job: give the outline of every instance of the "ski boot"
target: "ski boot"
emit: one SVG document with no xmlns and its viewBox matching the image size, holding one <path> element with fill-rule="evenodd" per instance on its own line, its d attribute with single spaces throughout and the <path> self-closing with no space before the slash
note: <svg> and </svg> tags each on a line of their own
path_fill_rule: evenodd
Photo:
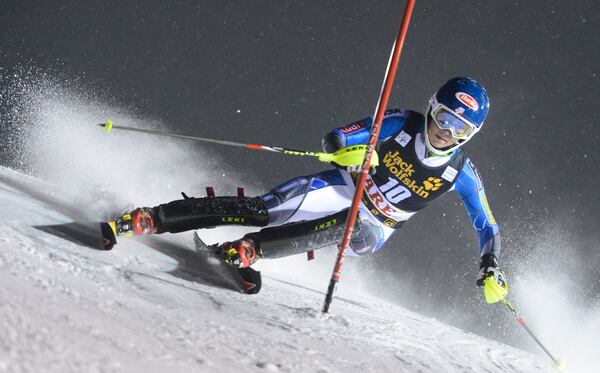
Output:
<svg viewBox="0 0 600 373">
<path fill-rule="evenodd" d="M 143 207 L 117 216 L 113 221 L 108 222 L 108 224 L 111 228 L 115 236 L 120 236 L 131 237 L 134 235 L 141 235 L 155 233 L 157 228 L 156 219 L 153 209 L 149 208 Z"/>
<path fill-rule="evenodd" d="M 257 241 L 250 237 L 244 237 L 244 238 L 231 242 L 226 242 L 218 246 L 217 247 L 215 253 L 225 263 L 232 266 L 240 268 L 247 268 L 256 262 L 260 254 L 260 253 Z"/>
</svg>

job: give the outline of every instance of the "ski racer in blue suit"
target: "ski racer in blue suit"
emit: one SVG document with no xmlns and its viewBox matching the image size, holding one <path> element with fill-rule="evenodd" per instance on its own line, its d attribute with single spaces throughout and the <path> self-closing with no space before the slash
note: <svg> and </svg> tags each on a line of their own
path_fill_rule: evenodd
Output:
<svg viewBox="0 0 600 373">
<path fill-rule="evenodd" d="M 485 287 L 486 298 L 489 302 L 488 288 L 501 297 L 491 301 L 499 301 L 508 290 L 505 277 L 497 264 L 501 249 L 499 230 L 488 204 L 480 175 L 461 147 L 481 129 L 489 109 L 489 99 L 486 90 L 476 81 L 467 77 L 457 77 L 448 81 L 431 97 L 425 115 L 409 110 L 395 109 L 386 111 L 381 128 L 377 151 L 380 163 L 367 178 L 357 221 L 350 244 L 349 255 L 364 255 L 379 250 L 390 236 L 410 218 L 437 198 L 452 190 L 458 193 L 479 236 L 481 261 L 477 284 Z M 141 208 L 115 218 L 116 235 L 176 232 L 230 224 L 264 227 L 233 242 L 226 242 L 216 247 L 217 254 L 227 263 L 244 268 L 250 266 L 259 258 L 277 258 L 334 245 L 339 242 L 355 189 L 355 173 L 336 165 L 335 169 L 293 179 L 274 188 L 270 192 L 258 197 L 228 197 L 186 198 L 151 208 Z M 367 143 L 373 118 L 367 117 L 343 127 L 334 129 L 323 138 L 323 150 L 331 153 L 343 148 Z"/>
<path fill-rule="evenodd" d="M 480 252 L 482 256 L 488 253 L 494 254 L 497 258 L 500 253 L 500 245 L 499 228 L 490 210 L 486 197 L 481 177 L 472 161 L 467 157 L 456 177 L 455 183 L 450 189 L 458 193 L 469 215 L 471 221 L 479 237 L 480 245 Z M 342 128 L 335 129 L 324 138 L 324 151 L 333 152 L 342 147 L 367 143 L 372 125 L 372 117 L 368 117 Z M 384 142 L 399 135 L 405 127 L 409 118 L 417 113 L 400 109 L 386 110 L 380 132 L 379 141 Z M 454 150 L 441 158 L 433 154 L 426 154 L 422 161 L 428 160 L 427 155 L 434 157 L 429 162 L 448 160 L 458 149 Z"/>
</svg>

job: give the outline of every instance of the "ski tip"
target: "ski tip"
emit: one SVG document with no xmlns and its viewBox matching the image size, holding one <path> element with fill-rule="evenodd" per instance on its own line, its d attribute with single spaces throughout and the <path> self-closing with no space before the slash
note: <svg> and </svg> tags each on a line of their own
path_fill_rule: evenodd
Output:
<svg viewBox="0 0 600 373">
<path fill-rule="evenodd" d="M 250 267 L 245 268 L 237 269 L 237 271 L 240 276 L 240 280 L 239 284 L 243 293 L 248 294 L 257 294 L 261 290 L 262 284 L 262 277 L 259 271 L 257 271 Z"/>
<path fill-rule="evenodd" d="M 117 242 L 116 241 L 116 230 L 113 222 L 105 223 L 100 223 L 101 233 L 102 231 L 102 237 L 101 248 L 104 250 L 111 250 Z"/>
</svg>

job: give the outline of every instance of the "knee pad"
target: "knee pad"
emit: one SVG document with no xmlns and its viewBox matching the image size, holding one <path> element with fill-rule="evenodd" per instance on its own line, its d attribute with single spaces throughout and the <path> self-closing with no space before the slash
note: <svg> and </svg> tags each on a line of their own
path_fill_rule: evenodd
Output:
<svg viewBox="0 0 600 373">
<path fill-rule="evenodd" d="M 363 220 L 358 228 L 354 230 L 350 242 L 350 247 L 353 252 L 358 255 L 365 255 L 373 252 L 377 250 L 380 242 L 383 240 L 383 231 L 381 227 L 367 220 Z"/>
</svg>

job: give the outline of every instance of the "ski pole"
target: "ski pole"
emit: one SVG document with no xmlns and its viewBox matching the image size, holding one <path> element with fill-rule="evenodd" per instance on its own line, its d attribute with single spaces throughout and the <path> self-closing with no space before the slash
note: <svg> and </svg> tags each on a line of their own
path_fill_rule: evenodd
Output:
<svg viewBox="0 0 600 373">
<path fill-rule="evenodd" d="M 502 301 L 516 318 L 519 323 L 534 340 L 551 359 L 559 370 L 563 369 L 565 364 L 563 360 L 559 358 L 555 358 L 536 336 L 526 324 L 524 319 L 520 316 L 516 310 L 506 298 L 508 288 L 507 284 L 501 285 L 497 283 L 493 276 L 489 276 L 483 280 L 484 288 L 485 301 L 490 304 Z"/>
<path fill-rule="evenodd" d="M 349 167 L 361 164 L 368 145 L 359 145 L 343 148 L 333 153 L 318 152 L 289 149 L 280 147 L 255 144 L 248 144 L 202 137 L 185 135 L 150 129 L 145 129 L 116 125 L 115 126 L 109 118 L 105 123 L 99 123 L 98 126 L 103 127 L 107 133 L 114 129 L 122 130 L 132 132 L 144 133 L 197 141 L 257 150 L 281 153 L 290 155 L 316 157 L 320 161 L 329 163 L 334 161 L 338 166 Z M 378 158 L 373 160 L 373 166 L 378 165 Z"/>
<path fill-rule="evenodd" d="M 555 358 L 549 351 L 541 342 L 537 337 L 526 324 L 524 319 L 520 316 L 516 310 L 509 301 L 504 298 L 502 300 L 503 302 L 515 317 L 519 323 L 525 330 L 542 349 L 546 353 L 548 357 L 550 357 L 555 365 L 555 367 L 562 371 L 564 370 L 565 364 L 564 360 L 560 358 Z"/>
<path fill-rule="evenodd" d="M 347 218 L 344 235 L 341 243 L 338 247 L 339 249 L 336 261 L 331 277 L 322 310 L 323 313 L 328 313 L 330 305 L 333 299 L 333 294 L 337 283 L 340 280 L 345 251 L 348 247 L 361 201 L 364 188 L 371 164 L 371 158 L 378 140 L 381 125 L 392 87 L 401 53 L 407 32 L 415 0 L 407 0 L 402 21 L 389 60 L 378 102 L 376 108 L 367 148 L 359 175 L 356 184 L 355 191 L 350 211 Z"/>
</svg>

